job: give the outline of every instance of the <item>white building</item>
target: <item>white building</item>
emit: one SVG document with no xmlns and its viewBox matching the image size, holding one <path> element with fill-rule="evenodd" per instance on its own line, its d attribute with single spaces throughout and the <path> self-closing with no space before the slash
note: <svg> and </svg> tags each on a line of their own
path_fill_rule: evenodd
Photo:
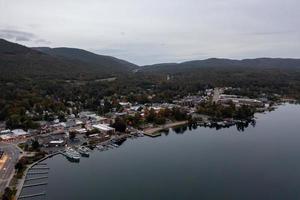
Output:
<svg viewBox="0 0 300 200">
<path fill-rule="evenodd" d="M 3 140 L 9 140 L 14 139 L 20 137 L 25 137 L 30 134 L 22 129 L 16 129 L 11 131 L 9 130 L 1 131 L 0 138 Z"/>
<path fill-rule="evenodd" d="M 12 134 L 16 137 L 20 137 L 28 135 L 29 133 L 25 131 L 22 129 L 14 129 L 16 130 L 12 130 Z"/>
<path fill-rule="evenodd" d="M 110 127 L 108 124 L 97 124 L 92 126 L 94 127 L 92 128 L 98 129 L 101 133 L 108 134 L 114 134 L 115 132 L 115 128 Z"/>
</svg>

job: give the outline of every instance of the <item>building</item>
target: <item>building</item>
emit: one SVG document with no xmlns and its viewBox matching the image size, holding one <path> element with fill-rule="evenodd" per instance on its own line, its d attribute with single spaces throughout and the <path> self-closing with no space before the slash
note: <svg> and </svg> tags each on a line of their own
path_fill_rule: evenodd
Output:
<svg viewBox="0 0 300 200">
<path fill-rule="evenodd" d="M 5 130 L 0 131 L 0 135 L 4 135 L 12 133 L 11 132 L 11 130 L 9 129 Z"/>
<path fill-rule="evenodd" d="M 87 129 L 85 128 L 77 128 L 79 129 L 74 129 L 75 132 L 79 134 L 83 134 L 87 133 Z"/>
<path fill-rule="evenodd" d="M 229 98 L 228 95 L 225 98 L 224 96 L 218 100 L 218 103 L 226 104 L 231 103 L 231 102 L 237 106 L 246 105 L 250 106 L 263 107 L 264 105 L 264 103 L 258 100 L 254 99 L 245 98 L 241 98 L 231 97 L 232 96 L 231 94 Z"/>
<path fill-rule="evenodd" d="M 22 129 L 15 129 L 11 131 L 9 130 L 7 130 L 1 131 L 0 138 L 3 140 L 10 140 L 18 138 L 24 138 L 28 136 L 29 134 L 30 136 L 30 134 Z"/>
<path fill-rule="evenodd" d="M 94 128 L 100 131 L 101 133 L 106 134 L 114 134 L 115 132 L 115 128 L 113 128 L 109 126 L 106 124 L 95 124 L 97 125 L 93 125 L 93 129 Z"/>
<path fill-rule="evenodd" d="M 64 140 L 60 139 L 58 140 L 53 140 L 48 143 L 48 146 L 51 147 L 60 147 L 65 145 L 66 143 Z"/>
<path fill-rule="evenodd" d="M 122 107 L 129 108 L 131 107 L 131 103 L 129 102 L 119 102 L 119 103 Z"/>
</svg>

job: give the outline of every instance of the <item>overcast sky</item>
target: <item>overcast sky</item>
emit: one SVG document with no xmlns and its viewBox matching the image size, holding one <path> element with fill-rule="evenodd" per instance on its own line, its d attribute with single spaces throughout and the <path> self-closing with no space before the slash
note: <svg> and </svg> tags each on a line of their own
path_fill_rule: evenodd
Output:
<svg viewBox="0 0 300 200">
<path fill-rule="evenodd" d="M 295 0 L 0 0 L 0 38 L 6 39 L 29 46 L 72 47 L 82 48 L 100 54 L 112 55 L 142 65 L 163 62 L 177 62 L 195 59 L 203 59 L 211 57 L 236 58 L 271 57 L 300 57 L 300 0 Z"/>
</svg>

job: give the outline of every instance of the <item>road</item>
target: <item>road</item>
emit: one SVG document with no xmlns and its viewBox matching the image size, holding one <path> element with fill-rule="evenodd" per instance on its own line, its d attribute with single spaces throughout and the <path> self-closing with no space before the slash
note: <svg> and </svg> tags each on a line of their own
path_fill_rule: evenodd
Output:
<svg viewBox="0 0 300 200">
<path fill-rule="evenodd" d="M 217 103 L 218 99 L 219 101 L 220 94 L 222 94 L 222 90 L 218 88 L 215 88 L 213 92 L 213 97 L 212 102 Z"/>
<path fill-rule="evenodd" d="M 19 158 L 20 154 L 20 150 L 15 146 L 11 144 L 1 143 L 0 141 L 0 149 L 4 151 L 4 155 L 0 163 L 0 192 L 1 194 L 4 190 L 9 184 L 9 182 L 12 177 L 14 173 L 14 168 Z"/>
</svg>

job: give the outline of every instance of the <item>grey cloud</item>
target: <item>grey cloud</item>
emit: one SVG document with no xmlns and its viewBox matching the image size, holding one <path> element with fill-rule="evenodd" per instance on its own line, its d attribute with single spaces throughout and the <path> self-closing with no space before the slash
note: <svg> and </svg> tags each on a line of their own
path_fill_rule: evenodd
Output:
<svg viewBox="0 0 300 200">
<path fill-rule="evenodd" d="M 4 29 L 0 29 L 0 37 L 6 39 L 14 40 L 18 42 L 29 41 L 31 41 L 37 37 L 34 34 L 26 32 L 16 30 Z"/>
<path fill-rule="evenodd" d="M 52 43 L 48 41 L 40 38 L 35 35 L 35 34 L 28 32 L 16 30 L 10 29 L 0 29 L 0 38 L 8 39 L 9 40 L 13 40 L 16 42 L 33 42 L 37 44 L 50 44 Z"/>
<path fill-rule="evenodd" d="M 43 39 L 38 39 L 34 41 L 36 44 L 49 44 L 47 45 L 51 44 L 51 42 Z"/>
<path fill-rule="evenodd" d="M 272 31 L 260 32 L 256 32 L 246 33 L 246 35 L 276 35 L 287 34 L 296 33 L 296 31 L 292 30 L 284 30 L 282 31 Z"/>
</svg>

